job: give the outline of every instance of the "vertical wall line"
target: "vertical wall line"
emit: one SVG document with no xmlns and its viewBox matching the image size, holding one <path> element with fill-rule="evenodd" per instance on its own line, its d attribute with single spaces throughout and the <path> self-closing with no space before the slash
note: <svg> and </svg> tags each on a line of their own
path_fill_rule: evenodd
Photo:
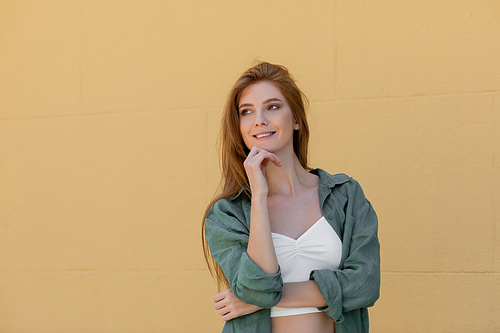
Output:
<svg viewBox="0 0 500 333">
<path fill-rule="evenodd" d="M 79 112 L 80 116 L 83 112 L 83 75 L 83 19 L 83 0 L 80 0 L 79 5 L 79 68 Z M 80 275 L 81 280 L 80 281 L 80 311 L 81 328 L 81 332 L 84 333 L 87 326 L 85 322 L 85 299 L 84 295 L 85 289 L 85 272 L 81 272 Z"/>
<path fill-rule="evenodd" d="M 496 275 L 500 273 L 498 269 L 500 266 L 500 259 L 498 242 L 500 241 L 497 224 L 498 224 L 499 212 L 498 213 L 499 205 L 498 200 L 500 200 L 498 190 L 499 186 L 497 177 L 500 177 L 500 175 L 497 176 L 498 162 L 497 156 L 498 152 L 493 148 L 493 163 L 493 199 L 493 219 L 494 223 L 493 227 L 494 237 L 494 254 L 493 254 L 495 270 Z M 499 141 L 498 137 L 497 128 L 500 128 L 500 106 L 497 106 L 498 100 L 500 99 L 499 95 L 493 95 L 492 103 L 493 123 L 493 146 L 495 147 L 496 143 Z M 498 306 L 497 312 L 498 310 L 500 313 L 500 306 L 496 305 Z M 496 108 L 498 108 L 499 112 L 496 112 Z"/>
<path fill-rule="evenodd" d="M 83 5 L 82 0 L 80 0 L 80 6 L 79 21 L 80 19 L 79 27 L 80 25 L 79 34 L 79 57 L 80 55 L 79 64 L 79 98 L 79 113 L 82 114 L 83 110 L 83 76 L 83 49 L 82 51 L 83 45 Z"/>
<path fill-rule="evenodd" d="M 336 101 L 338 97 L 338 54 L 339 56 L 338 47 L 338 14 L 338 1 L 336 0 L 334 2 L 334 10 L 333 14 L 334 26 L 334 32 L 333 30 L 334 39 L 333 43 L 334 49 L 334 87 L 333 99 Z"/>
<path fill-rule="evenodd" d="M 207 205 L 210 199 L 208 191 L 209 189 L 209 170 L 208 166 L 209 162 L 209 146 L 210 120 L 210 110 L 206 108 L 205 113 L 205 144 L 206 148 L 205 149 L 205 202 Z"/>
<path fill-rule="evenodd" d="M 500 174 L 496 175 L 500 168 L 498 165 L 498 151 L 493 148 L 493 206 L 493 222 L 494 242 L 493 246 L 494 270 L 496 276 L 496 280 L 500 282 L 500 249 L 498 244 L 500 240 L 499 230 L 498 225 L 500 221 L 498 221 L 500 216 L 499 212 L 500 206 L 499 202 L 500 198 L 498 191 L 500 187 L 498 183 L 500 180 Z M 497 143 L 500 143 L 499 137 L 497 129 L 500 129 L 500 106 L 498 104 L 500 100 L 500 94 L 496 95 L 493 95 L 492 105 L 493 121 L 493 147 L 495 147 Z M 497 327 L 500 322 L 500 306 L 499 302 L 495 302 L 496 309 L 495 309 L 497 321 L 496 323 Z M 499 327 L 496 332 L 500 332 Z"/>
</svg>

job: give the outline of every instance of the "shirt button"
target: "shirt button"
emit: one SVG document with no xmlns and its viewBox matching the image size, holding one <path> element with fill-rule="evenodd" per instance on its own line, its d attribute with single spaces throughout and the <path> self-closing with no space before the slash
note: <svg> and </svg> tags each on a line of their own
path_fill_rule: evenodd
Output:
<svg viewBox="0 0 500 333">
<path fill-rule="evenodd" d="M 329 216 L 328 214 L 328 219 L 333 220 L 334 217 L 331 213 Z"/>
</svg>

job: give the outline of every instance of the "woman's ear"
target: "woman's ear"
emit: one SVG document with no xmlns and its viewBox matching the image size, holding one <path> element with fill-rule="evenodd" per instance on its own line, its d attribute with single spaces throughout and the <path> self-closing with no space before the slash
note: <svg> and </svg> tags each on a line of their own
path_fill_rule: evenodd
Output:
<svg viewBox="0 0 500 333">
<path fill-rule="evenodd" d="M 296 119 L 295 121 L 294 119 L 294 124 L 293 126 L 294 130 L 299 130 L 300 128 L 299 124 Z"/>
</svg>

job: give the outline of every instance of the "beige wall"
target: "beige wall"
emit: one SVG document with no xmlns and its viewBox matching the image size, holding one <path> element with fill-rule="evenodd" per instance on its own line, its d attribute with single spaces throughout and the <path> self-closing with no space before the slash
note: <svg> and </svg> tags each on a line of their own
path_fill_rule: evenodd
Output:
<svg viewBox="0 0 500 333">
<path fill-rule="evenodd" d="M 500 60 L 500 2 L 494 0 L 390 1 L 170 1 L 55 1 L 0 0 L 0 332 L 219 332 L 223 322 L 212 308 L 211 295 L 217 290 L 204 265 L 200 242 L 201 217 L 218 181 L 218 162 L 214 146 L 222 104 L 230 85 L 256 58 L 287 65 L 311 101 L 311 164 L 334 173 L 345 172 L 359 180 L 379 214 L 382 249 L 382 296 L 370 313 L 372 332 L 500 332 Z"/>
</svg>

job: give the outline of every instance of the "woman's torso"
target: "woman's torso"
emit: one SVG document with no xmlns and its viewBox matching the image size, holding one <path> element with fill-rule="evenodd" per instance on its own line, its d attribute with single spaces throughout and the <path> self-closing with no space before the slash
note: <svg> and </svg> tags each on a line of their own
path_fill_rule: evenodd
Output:
<svg viewBox="0 0 500 333">
<path fill-rule="evenodd" d="M 310 333 L 335 333 L 334 322 L 323 312 L 318 313 L 312 313 L 292 316 L 271 318 L 271 333 L 303 333 L 305 332 Z"/>
<path fill-rule="evenodd" d="M 320 206 L 318 192 L 318 185 L 317 178 L 311 185 L 301 193 L 290 197 L 271 195 L 268 199 L 268 208 L 271 225 L 271 232 L 282 235 L 295 240 L 299 239 L 305 232 L 310 230 L 323 215 Z M 271 318 L 272 333 L 303 333 L 301 332 L 315 333 L 334 332 L 334 323 L 324 312 L 317 312 L 304 314 L 274 317 Z"/>
</svg>

